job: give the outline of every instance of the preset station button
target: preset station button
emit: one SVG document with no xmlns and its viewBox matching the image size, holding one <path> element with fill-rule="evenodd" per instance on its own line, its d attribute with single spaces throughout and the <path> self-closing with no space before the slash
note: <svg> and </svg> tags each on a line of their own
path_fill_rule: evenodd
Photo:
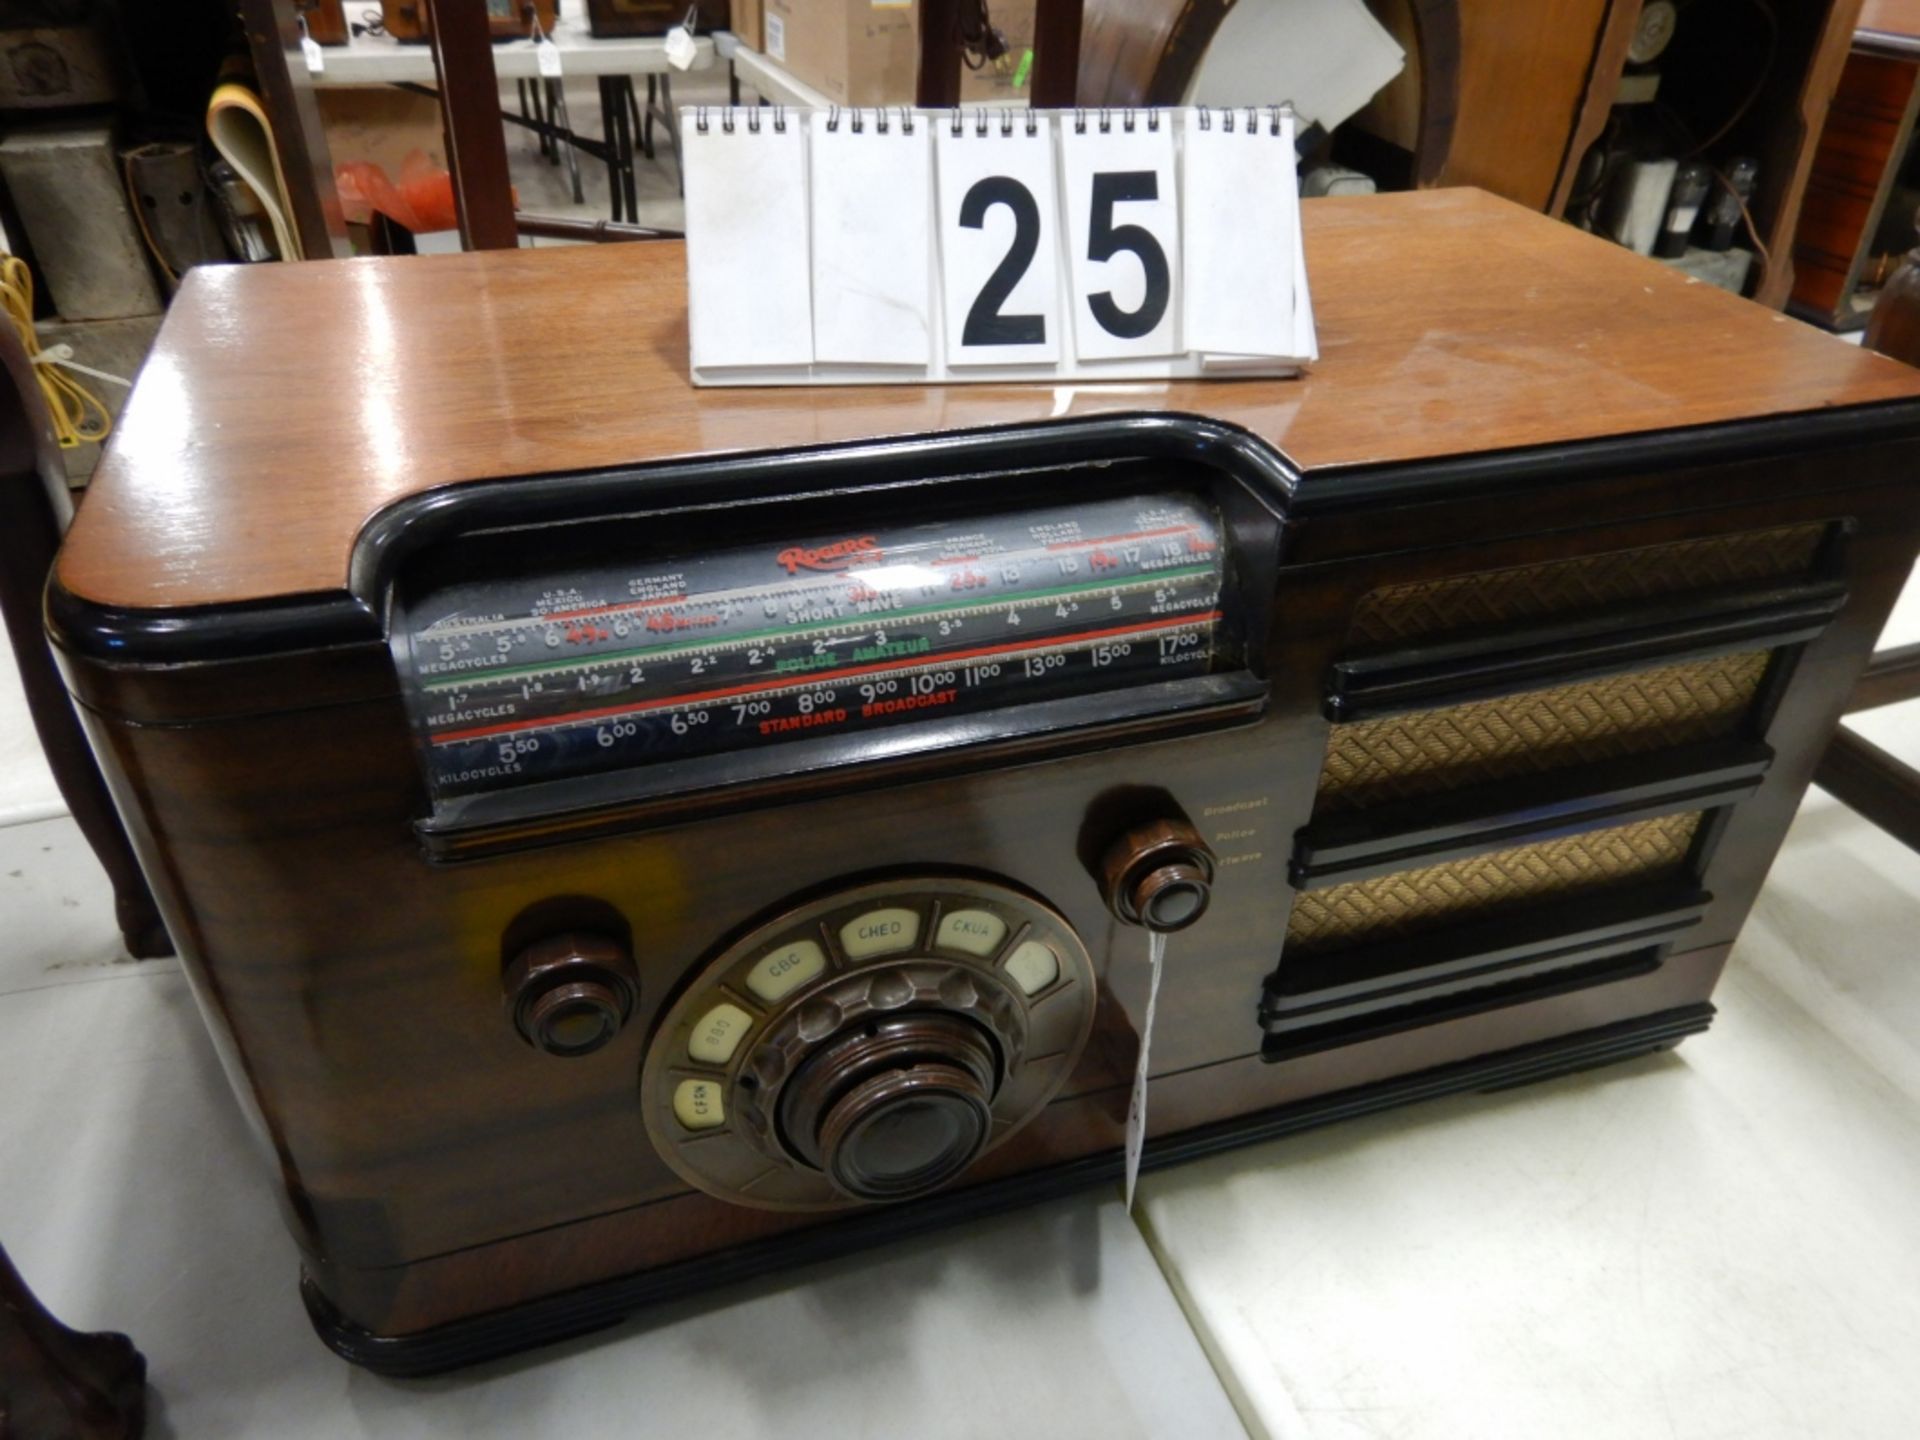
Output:
<svg viewBox="0 0 1920 1440">
<path fill-rule="evenodd" d="M 979 957 L 990 955 L 1000 946 L 1007 934 L 1007 923 L 996 914 L 982 909 L 964 909 L 949 912 L 943 916 L 938 927 L 936 941 L 938 948 Z"/>
<path fill-rule="evenodd" d="M 921 924 L 920 911 L 902 907 L 888 907 L 867 912 L 846 923 L 840 930 L 841 948 L 849 959 L 860 960 L 912 950 L 918 941 Z"/>
<path fill-rule="evenodd" d="M 1032 996 L 1052 985 L 1060 973 L 1060 959 L 1051 947 L 1039 941 L 1027 940 L 1017 947 L 1004 964 L 1008 975 L 1026 995 Z"/>
<path fill-rule="evenodd" d="M 722 1002 L 709 1009 L 695 1025 L 688 1043 L 688 1052 L 694 1060 L 704 1063 L 722 1065 L 728 1063 L 752 1024 L 752 1017 L 740 1007 L 728 1002 Z"/>
<path fill-rule="evenodd" d="M 826 955 L 820 944 L 811 940 L 799 940 L 770 951 L 756 962 L 745 978 L 746 988 L 757 998 L 770 1004 L 780 1000 L 797 988 L 821 974 L 826 968 Z"/>
<path fill-rule="evenodd" d="M 718 1128 L 726 1122 L 721 1084 L 718 1080 L 688 1079 L 680 1082 L 674 1092 L 672 1106 L 675 1117 L 685 1129 L 696 1131 Z"/>
</svg>

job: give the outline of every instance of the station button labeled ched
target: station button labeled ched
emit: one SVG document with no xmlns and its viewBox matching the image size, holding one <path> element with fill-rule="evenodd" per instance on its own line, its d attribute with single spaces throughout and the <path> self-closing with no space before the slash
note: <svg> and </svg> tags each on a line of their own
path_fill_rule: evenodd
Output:
<svg viewBox="0 0 1920 1440">
<path fill-rule="evenodd" d="M 888 907 L 867 912 L 846 923 L 840 930 L 841 948 L 848 958 L 857 960 L 912 950 L 918 941 L 921 917 L 917 910 L 903 907 Z"/>
</svg>

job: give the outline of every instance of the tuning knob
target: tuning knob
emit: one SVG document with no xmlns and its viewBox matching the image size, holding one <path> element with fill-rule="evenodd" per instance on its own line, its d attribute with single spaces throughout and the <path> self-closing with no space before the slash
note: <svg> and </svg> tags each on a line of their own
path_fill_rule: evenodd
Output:
<svg viewBox="0 0 1920 1440">
<path fill-rule="evenodd" d="M 1122 921 L 1164 934 L 1183 929 L 1199 920 L 1209 906 L 1215 867 L 1213 854 L 1193 827 L 1183 820 L 1161 820 L 1127 831 L 1108 848 L 1101 867 L 1109 909 Z"/>
<path fill-rule="evenodd" d="M 638 976 L 631 956 L 621 943 L 599 934 L 567 933 L 547 937 L 523 948 L 504 972 L 503 983 L 513 1024 L 524 1039 L 544 1053 L 568 1058 L 592 1053 L 610 1041 L 631 1014 L 638 995 Z"/>
<path fill-rule="evenodd" d="M 956 1015 L 921 1013 L 886 1018 L 837 1037 L 809 1059 L 787 1087 L 781 1108 L 782 1126 L 795 1153 L 821 1170 L 839 1193 L 855 1200 L 894 1200 L 933 1190 L 963 1172 L 985 1147 L 990 1134 L 999 1063 L 995 1045 L 977 1025 Z"/>
</svg>

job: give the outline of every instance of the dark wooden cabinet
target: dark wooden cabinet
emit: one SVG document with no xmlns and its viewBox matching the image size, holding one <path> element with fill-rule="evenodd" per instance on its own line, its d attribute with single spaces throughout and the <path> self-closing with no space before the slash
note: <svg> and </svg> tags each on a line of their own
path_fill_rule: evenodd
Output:
<svg viewBox="0 0 1920 1440">
<path fill-rule="evenodd" d="M 315 1321 L 342 1354 L 389 1371 L 428 1371 L 603 1324 L 644 1302 L 1117 1176 L 1146 991 L 1145 934 L 1123 917 L 1163 880 L 1116 883 L 1142 845 L 1211 907 L 1172 939 L 1154 1039 L 1148 1166 L 1433 1094 L 1518 1081 L 1669 1045 L 1707 1026 L 1714 982 L 1917 549 L 1920 373 L 1829 340 L 1504 200 L 1445 189 L 1304 207 L 1323 359 L 1297 381 L 1173 382 L 1154 392 L 1035 386 L 695 391 L 687 382 L 681 252 L 669 244 L 195 272 L 184 289 L 61 558 L 49 605 L 68 676 L 222 1051 L 285 1184 Z M 463 821 L 428 793 L 388 630 L 403 577 L 505 527 L 534 573 L 616 522 L 665 555 L 831 517 L 849 538 L 823 564 L 899 521 L 1115 493 L 1145 478 L 1216 507 L 1228 556 L 1218 609 L 1234 617 L 1235 659 L 1196 709 L 1072 711 L 1072 725 L 980 721 L 762 767 L 702 788 L 693 763 L 653 784 L 621 772 Z M 1078 1020 L 1020 1054 L 1036 1105 L 951 1186 L 899 1204 L 767 1208 L 750 1146 L 724 1158 L 735 1201 L 680 1154 L 750 1114 L 760 1139 L 817 1116 L 831 1158 L 882 1102 L 873 1065 L 896 1040 L 938 1052 L 911 1071 L 961 1123 L 983 1114 L 996 1061 L 1047 1030 L 954 963 L 831 994 L 832 1013 L 764 1004 L 751 979 L 761 936 L 838 986 L 846 887 L 893 887 L 922 932 L 962 904 L 995 936 L 1050 935 L 1057 968 L 1019 971 L 1035 1008 L 1071 980 Z M 806 1070 L 809 1037 L 913 997 L 913 1023 L 850 1036 L 826 1069 Z M 581 1024 L 544 1027 L 534 970 L 578 983 Z M 799 1064 L 792 1106 L 760 1103 Z M 728 1049 L 745 1026 L 771 1053 Z"/>
</svg>

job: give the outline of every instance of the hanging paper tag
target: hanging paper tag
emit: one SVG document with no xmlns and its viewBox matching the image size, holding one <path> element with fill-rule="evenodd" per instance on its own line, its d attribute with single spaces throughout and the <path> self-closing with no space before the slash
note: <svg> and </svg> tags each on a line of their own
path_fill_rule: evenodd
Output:
<svg viewBox="0 0 1920 1440">
<path fill-rule="evenodd" d="M 669 63 L 679 70 L 689 69 L 697 53 L 697 47 L 693 36 L 684 24 L 668 30 L 664 42 L 664 53 Z"/>
<path fill-rule="evenodd" d="M 542 38 L 536 42 L 536 60 L 538 72 L 541 77 L 551 79 L 561 78 L 563 71 L 561 51 L 551 39 Z"/>
<path fill-rule="evenodd" d="M 1161 932 L 1149 932 L 1150 973 L 1148 999 L 1140 1032 L 1140 1040 L 1127 1120 L 1125 1166 L 1125 1204 L 1129 1214 L 1132 1208 L 1145 1135 L 1150 1048 L 1163 966 L 1166 938 Z"/>
<path fill-rule="evenodd" d="M 316 75 L 323 73 L 325 64 L 322 48 L 309 34 L 305 17 L 300 16 L 299 23 L 301 37 L 300 43 L 305 65 L 309 74 Z"/>
</svg>

